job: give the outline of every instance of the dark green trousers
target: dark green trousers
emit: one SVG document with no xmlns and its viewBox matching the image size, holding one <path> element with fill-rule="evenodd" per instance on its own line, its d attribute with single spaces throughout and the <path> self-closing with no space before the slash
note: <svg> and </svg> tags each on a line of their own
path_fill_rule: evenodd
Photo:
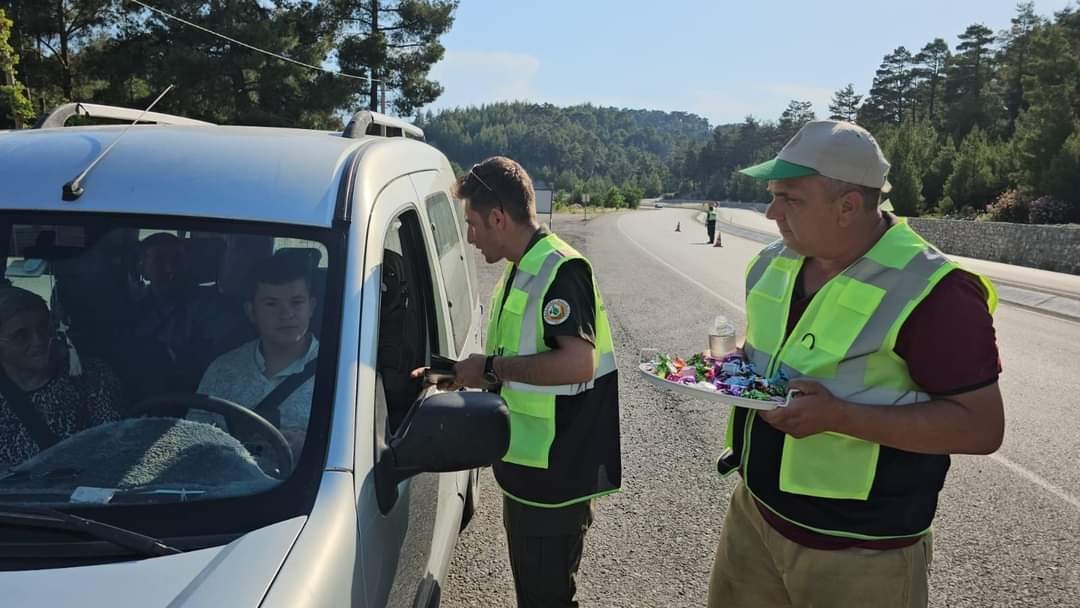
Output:
<svg viewBox="0 0 1080 608">
<path fill-rule="evenodd" d="M 518 608 L 577 608 L 576 593 L 576 577 L 582 557 L 585 535 L 592 521 L 591 505 L 589 501 L 558 509 L 535 508 L 504 497 L 504 524 L 507 534 L 510 563 L 514 581 Z"/>
</svg>

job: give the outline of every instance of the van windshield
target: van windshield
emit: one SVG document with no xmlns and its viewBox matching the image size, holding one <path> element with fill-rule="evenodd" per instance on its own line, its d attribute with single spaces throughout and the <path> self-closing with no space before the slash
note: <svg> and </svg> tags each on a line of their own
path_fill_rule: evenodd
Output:
<svg viewBox="0 0 1080 608">
<path fill-rule="evenodd" d="M 287 483 L 305 463 L 322 462 L 328 414 L 317 406 L 333 358 L 320 343 L 322 320 L 327 317 L 326 276 L 333 264 L 325 235 L 309 229 L 194 220 L 138 220 L 76 214 L 2 215 L 0 245 L 7 253 L 0 289 L 0 506 L 97 506 L 108 512 L 114 506 L 205 501 L 261 494 Z"/>
</svg>

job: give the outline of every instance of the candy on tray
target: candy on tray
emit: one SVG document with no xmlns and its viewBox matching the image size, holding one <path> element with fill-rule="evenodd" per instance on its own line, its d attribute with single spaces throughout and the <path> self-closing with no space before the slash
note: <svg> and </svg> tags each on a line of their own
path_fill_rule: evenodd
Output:
<svg viewBox="0 0 1080 608">
<path fill-rule="evenodd" d="M 650 363 L 649 368 L 657 376 L 671 382 L 709 390 L 736 397 L 784 403 L 788 388 L 788 379 L 782 371 L 772 378 L 766 378 L 757 373 L 753 365 L 740 352 L 733 352 L 718 358 L 702 353 L 698 353 L 685 360 L 679 357 L 659 352 Z"/>
</svg>

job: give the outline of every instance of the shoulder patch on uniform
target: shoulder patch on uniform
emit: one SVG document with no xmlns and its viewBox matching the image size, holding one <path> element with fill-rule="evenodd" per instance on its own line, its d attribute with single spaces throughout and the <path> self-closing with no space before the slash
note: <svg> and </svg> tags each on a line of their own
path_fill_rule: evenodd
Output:
<svg viewBox="0 0 1080 608">
<path fill-rule="evenodd" d="M 546 303 L 543 312 L 543 317 L 546 324 L 553 325 L 558 325 L 566 321 L 569 317 L 571 311 L 570 306 L 566 300 L 560 299 L 554 299 Z"/>
</svg>

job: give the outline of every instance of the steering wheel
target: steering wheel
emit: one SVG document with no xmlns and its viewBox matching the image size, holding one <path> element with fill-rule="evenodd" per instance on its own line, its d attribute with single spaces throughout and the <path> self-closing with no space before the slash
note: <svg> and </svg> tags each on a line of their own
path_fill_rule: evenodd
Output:
<svg viewBox="0 0 1080 608">
<path fill-rule="evenodd" d="M 268 467 L 260 464 L 266 473 L 282 480 L 291 473 L 294 463 L 292 450 L 288 442 L 279 430 L 262 416 L 247 408 L 232 401 L 218 397 L 192 393 L 168 393 L 147 398 L 133 407 L 132 414 L 137 417 L 151 415 L 184 418 L 190 410 L 196 409 L 222 415 L 225 419 L 231 435 L 235 429 L 242 434 L 251 434 L 264 441 L 269 447 L 269 460 L 273 466 Z"/>
</svg>

